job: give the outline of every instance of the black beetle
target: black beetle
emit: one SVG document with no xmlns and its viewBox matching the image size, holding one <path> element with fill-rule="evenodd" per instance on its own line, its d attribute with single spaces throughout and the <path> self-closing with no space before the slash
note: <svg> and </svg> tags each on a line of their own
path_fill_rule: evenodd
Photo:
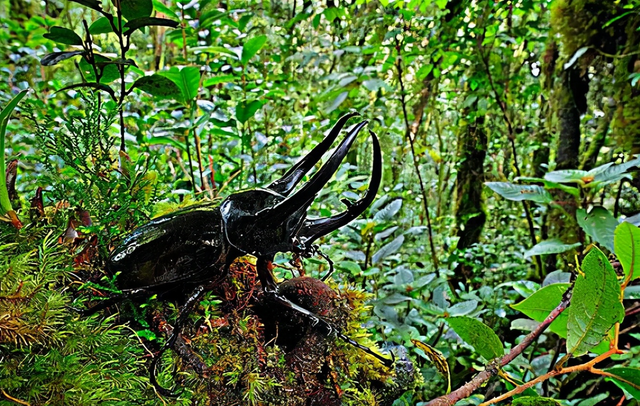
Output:
<svg viewBox="0 0 640 406">
<path fill-rule="evenodd" d="M 345 225 L 357 217 L 372 203 L 381 182 L 382 161 L 379 142 L 375 134 L 370 131 L 373 143 L 373 160 L 371 181 L 364 197 L 354 203 L 347 203 L 347 210 L 330 218 L 307 219 L 306 213 L 316 196 L 337 170 L 361 130 L 368 124 L 366 120 L 353 127 L 328 160 L 300 190 L 293 191 L 308 171 L 312 169 L 331 146 L 348 120 L 359 114 L 351 113 L 340 118 L 325 139 L 280 178 L 265 188 L 249 190 L 230 195 L 218 206 L 208 204 L 190 207 L 155 219 L 137 228 L 111 253 L 106 266 L 110 273 L 116 275 L 116 284 L 123 293 L 104 301 L 85 312 L 90 314 L 125 298 L 146 297 L 157 294 L 160 298 L 178 293 L 187 294 L 187 301 L 181 306 L 173 333 L 162 350 L 171 348 L 182 328 L 192 307 L 196 304 L 207 287 L 218 282 L 227 275 L 230 264 L 238 257 L 248 254 L 257 257 L 257 272 L 263 289 L 276 303 L 304 314 L 315 326 L 329 335 L 335 335 L 381 360 L 388 367 L 393 363 L 347 337 L 326 321 L 280 295 L 270 267 L 276 253 L 289 251 L 307 258 L 316 252 L 312 244 L 317 239 Z M 155 366 L 159 356 L 152 363 L 151 379 L 153 384 L 167 394 L 155 381 Z"/>
</svg>

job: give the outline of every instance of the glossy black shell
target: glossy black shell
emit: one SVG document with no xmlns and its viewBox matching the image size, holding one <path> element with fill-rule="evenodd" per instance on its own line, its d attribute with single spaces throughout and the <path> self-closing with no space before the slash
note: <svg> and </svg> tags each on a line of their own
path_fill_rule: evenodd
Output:
<svg viewBox="0 0 640 406">
<path fill-rule="evenodd" d="M 181 283 L 191 286 L 215 279 L 223 273 L 227 257 L 227 248 L 222 230 L 222 220 L 219 207 L 212 205 L 202 205 L 184 209 L 168 215 L 157 218 L 136 229 L 112 252 L 107 264 L 108 270 L 113 274 L 119 273 L 116 279 L 117 286 L 123 290 L 142 288 L 150 290 L 166 290 L 166 285 L 179 288 Z"/>
</svg>

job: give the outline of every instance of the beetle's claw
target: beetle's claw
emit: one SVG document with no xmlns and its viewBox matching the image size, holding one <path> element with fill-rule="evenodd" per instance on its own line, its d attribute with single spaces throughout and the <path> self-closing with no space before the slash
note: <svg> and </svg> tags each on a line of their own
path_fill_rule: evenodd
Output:
<svg viewBox="0 0 640 406">
<path fill-rule="evenodd" d="M 164 352 L 164 348 L 153 358 L 150 368 L 150 382 L 158 393 L 165 397 L 178 398 L 183 391 L 175 392 L 175 389 L 170 390 L 163 387 L 158 383 L 157 378 L 157 365 L 161 357 Z"/>
</svg>

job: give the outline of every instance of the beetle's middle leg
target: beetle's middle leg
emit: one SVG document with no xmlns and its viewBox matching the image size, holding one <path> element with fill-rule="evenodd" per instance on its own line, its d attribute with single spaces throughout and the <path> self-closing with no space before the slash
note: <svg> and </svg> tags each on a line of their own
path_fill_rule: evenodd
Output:
<svg viewBox="0 0 640 406">
<path fill-rule="evenodd" d="M 150 369 L 150 380 L 152 384 L 158 392 L 165 396 L 174 397 L 178 395 L 171 390 L 164 389 L 157 381 L 156 376 L 157 365 L 164 352 L 168 349 L 173 349 L 174 346 L 193 308 L 200 299 L 205 289 L 203 285 L 198 285 L 189 296 L 184 304 L 180 307 L 177 319 L 171 335 L 164 345 L 153 359 Z"/>
</svg>

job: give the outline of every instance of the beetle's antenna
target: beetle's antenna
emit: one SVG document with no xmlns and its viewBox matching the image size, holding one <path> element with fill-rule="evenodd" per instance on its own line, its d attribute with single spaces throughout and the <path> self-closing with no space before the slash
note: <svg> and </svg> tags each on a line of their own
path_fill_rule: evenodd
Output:
<svg viewBox="0 0 640 406">
<path fill-rule="evenodd" d="M 321 281 L 324 282 L 333 274 L 334 270 L 334 264 L 332 260 L 325 254 L 316 247 L 315 249 L 317 254 L 326 260 L 329 266 L 329 270 L 325 276 L 321 278 Z"/>
</svg>

